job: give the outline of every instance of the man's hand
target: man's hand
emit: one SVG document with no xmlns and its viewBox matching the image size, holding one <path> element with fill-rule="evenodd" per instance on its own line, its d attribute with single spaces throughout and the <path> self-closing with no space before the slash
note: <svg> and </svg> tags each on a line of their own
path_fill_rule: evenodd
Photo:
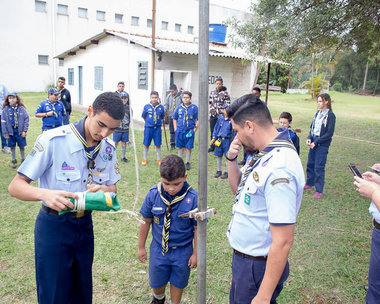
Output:
<svg viewBox="0 0 380 304">
<path fill-rule="evenodd" d="M 195 254 L 193 254 L 190 258 L 188 262 L 188 266 L 191 268 L 196 268 L 197 266 L 197 255 Z"/>
<path fill-rule="evenodd" d="M 50 111 L 45 114 L 48 116 L 53 116 L 54 115 L 54 111 Z"/>
<path fill-rule="evenodd" d="M 238 136 L 235 136 L 234 140 L 231 142 L 229 150 L 227 153 L 228 158 L 232 159 L 236 157 L 240 152 L 242 147 L 242 144 Z"/>
<path fill-rule="evenodd" d="M 80 199 L 79 198 L 76 194 L 69 192 L 61 190 L 54 190 L 44 189 L 46 192 L 42 198 L 42 199 L 48 207 L 57 211 L 67 210 L 68 208 L 73 209 L 74 209 L 74 205 L 73 205 L 68 198 Z"/>
<path fill-rule="evenodd" d="M 138 257 L 141 262 L 144 263 L 147 261 L 147 256 L 145 248 L 139 248 L 138 251 Z"/>
</svg>

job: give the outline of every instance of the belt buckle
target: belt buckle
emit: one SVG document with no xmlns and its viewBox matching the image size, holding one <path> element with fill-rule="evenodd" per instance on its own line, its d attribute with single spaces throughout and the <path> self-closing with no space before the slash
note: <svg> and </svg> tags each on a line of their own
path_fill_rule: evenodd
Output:
<svg viewBox="0 0 380 304">
<path fill-rule="evenodd" d="M 77 211 L 76 214 L 76 218 L 80 218 L 84 216 L 85 211 Z"/>
</svg>

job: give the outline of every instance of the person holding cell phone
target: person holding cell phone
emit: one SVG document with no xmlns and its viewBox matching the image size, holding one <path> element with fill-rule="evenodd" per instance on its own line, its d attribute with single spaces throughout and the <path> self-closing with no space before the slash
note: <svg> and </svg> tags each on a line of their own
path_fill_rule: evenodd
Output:
<svg viewBox="0 0 380 304">
<path fill-rule="evenodd" d="M 380 177 L 378 174 L 371 172 L 366 172 L 362 174 L 362 178 L 354 175 L 354 185 L 361 196 L 371 199 L 372 201 L 369 208 L 369 212 L 373 217 L 374 229 L 373 227 L 371 246 L 371 255 L 369 264 L 368 281 L 368 289 L 366 297 L 366 303 L 368 304 L 379 303 L 380 295 Z M 376 164 L 372 166 L 373 171 L 380 168 L 380 164 Z"/>
<path fill-rule="evenodd" d="M 332 111 L 330 94 L 319 94 L 317 101 L 318 110 L 316 113 L 312 122 L 309 135 L 306 144 L 310 147 L 307 165 L 307 177 L 306 184 L 303 190 L 312 191 L 314 185 L 316 191 L 312 198 L 317 200 L 323 198 L 323 191 L 325 179 L 325 168 L 329 147 L 331 143 L 335 127 L 336 118 L 334 113 Z"/>
</svg>

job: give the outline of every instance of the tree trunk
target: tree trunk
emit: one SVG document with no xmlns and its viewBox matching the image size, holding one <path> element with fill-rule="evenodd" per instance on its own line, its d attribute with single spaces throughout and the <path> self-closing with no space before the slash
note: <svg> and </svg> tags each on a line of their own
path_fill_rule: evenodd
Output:
<svg viewBox="0 0 380 304">
<path fill-rule="evenodd" d="M 375 86 L 373 94 L 374 96 L 376 93 L 377 88 L 379 79 L 379 70 L 380 70 L 378 67 L 377 72 L 377 77 Z"/>
<path fill-rule="evenodd" d="M 312 98 L 314 101 L 315 97 L 314 82 L 314 53 L 312 53 L 312 58 L 311 73 L 311 88 Z"/>
<path fill-rule="evenodd" d="M 363 85 L 363 89 L 362 90 L 364 94 L 366 91 L 366 84 L 367 80 L 368 72 L 369 61 L 367 60 L 366 68 L 364 78 Z"/>
</svg>

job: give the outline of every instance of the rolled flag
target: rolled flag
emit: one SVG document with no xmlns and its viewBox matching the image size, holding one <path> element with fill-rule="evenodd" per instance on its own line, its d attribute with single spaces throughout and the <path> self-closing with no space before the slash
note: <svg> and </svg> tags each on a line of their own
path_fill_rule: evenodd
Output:
<svg viewBox="0 0 380 304">
<path fill-rule="evenodd" d="M 74 205 L 74 209 L 69 209 L 60 211 L 58 215 L 63 215 L 68 212 L 72 210 L 81 211 L 86 210 L 109 211 L 111 210 L 116 211 L 120 209 L 120 205 L 117 198 L 117 194 L 110 192 L 98 191 L 100 192 L 79 192 L 75 193 L 79 196 L 78 200 L 71 198 L 69 198 Z"/>
</svg>

